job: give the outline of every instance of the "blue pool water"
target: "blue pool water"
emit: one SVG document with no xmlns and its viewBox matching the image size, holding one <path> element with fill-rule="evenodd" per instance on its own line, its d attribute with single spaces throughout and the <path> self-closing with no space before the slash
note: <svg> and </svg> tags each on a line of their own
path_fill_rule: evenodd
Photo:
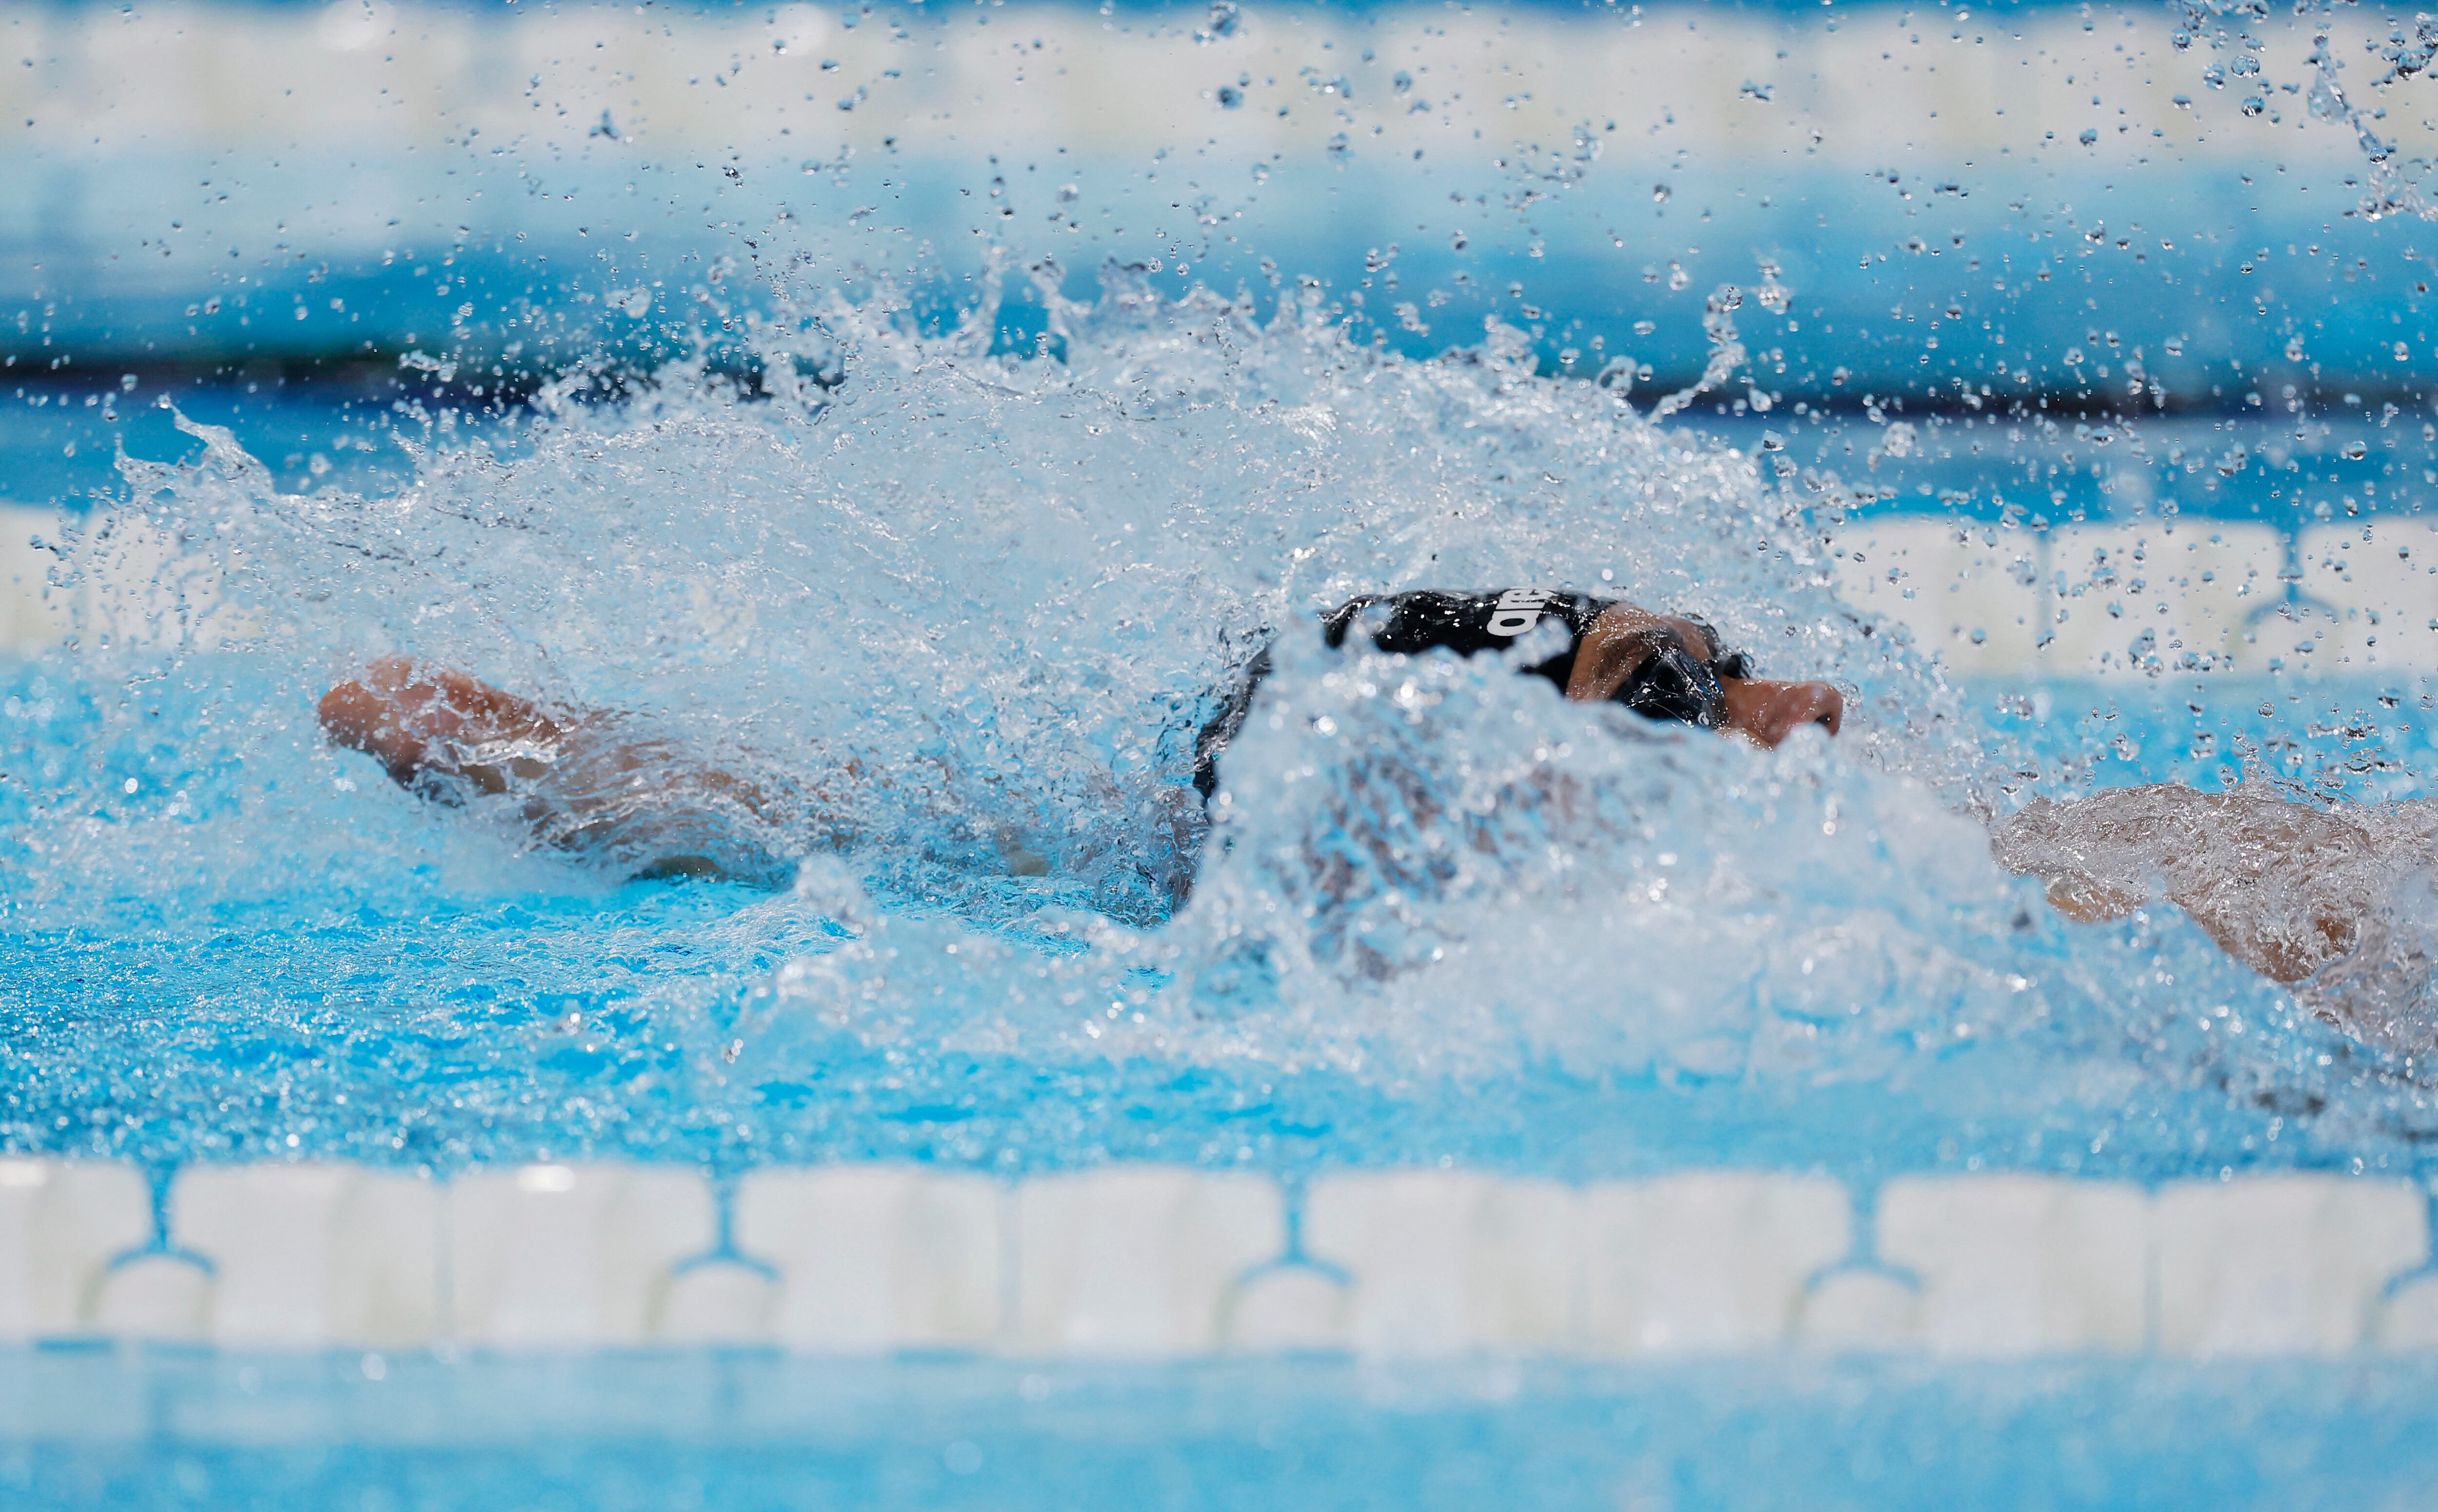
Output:
<svg viewBox="0 0 2438 1512">
<path fill-rule="evenodd" d="M 864 350 L 844 387 L 752 400 L 682 376 L 640 405 L 565 405 L 491 438 L 426 451 L 406 489 L 286 491 L 225 433 L 190 421 L 186 455 L 124 465 L 150 525 L 72 549 L 104 584 L 86 658 L 27 661 L 11 672 L 8 972 L 27 1025 L 9 1044 L 12 1146 L 142 1159 L 322 1155 L 446 1169 L 486 1160 L 626 1156 L 745 1165 L 902 1154 L 1010 1172 L 1130 1157 L 1283 1169 L 1433 1160 L 1586 1177 L 1724 1159 L 1868 1173 L 1999 1166 L 2146 1177 L 2296 1165 L 2415 1171 L 2432 1111 L 2413 1064 L 2317 1024 L 2169 909 L 2112 927 L 2069 925 L 1991 862 L 1970 813 L 2133 781 L 2223 784 L 2246 747 L 2270 776 L 2364 800 L 2416 796 L 2432 734 L 2416 678 L 2222 676 L 2015 688 L 1954 678 L 1828 592 L 1818 504 L 1765 488 L 1750 451 L 1650 424 L 1598 387 L 1510 366 L 1411 361 L 1209 308 L 1145 308 L 1078 306 L 1066 361 Z M 1273 707 L 1238 746 L 1190 902 L 1171 901 L 1187 863 L 1165 835 L 1194 727 L 1256 635 L 1377 581 L 1597 580 L 1599 571 L 1658 599 L 1705 607 L 1772 668 L 1838 677 L 1859 695 L 1846 737 L 1768 755 L 1569 705 L 1487 664 L 1338 658 L 1290 633 Z M 397 648 L 561 698 L 620 709 L 680 755 L 817 794 L 804 829 L 733 818 L 720 842 L 781 885 L 622 881 L 647 853 L 539 846 L 510 804 L 422 802 L 319 740 L 310 711 L 322 686 Z M 2205 515 L 2226 478 L 2161 470 Z M 192 542 L 160 589 L 144 539 Z M 1810 443 L 1834 463 L 1844 420 Z"/>
<path fill-rule="evenodd" d="M 2162 781 L 2370 804 L 2431 797 L 2438 673 L 2300 653 L 2235 672 L 1995 671 L 1855 592 L 1849 550 L 1871 530 L 2251 529 L 2288 544 L 2360 525 L 2418 527 L 2438 476 L 2423 337 L 2428 222 L 2395 203 L 2365 216 L 2360 155 L 2201 152 L 2180 101 L 2122 143 L 2052 134 L 1994 158 L 1945 137 L 1870 173 L 1782 154 L 1699 159 L 1625 109 L 1475 172 L 1364 144 L 1353 105 L 1417 114 L 1352 37 L 1276 97 L 1340 113 L 1356 144 L 1144 167 L 1106 139 L 1044 175 L 932 139 L 710 154 L 602 132 L 563 151 L 497 132 L 365 149 L 404 229 L 363 220 L 354 147 L 157 145 L 80 176 L 62 136 L 1 173 L 14 331 L 0 326 L 0 502 L 29 507 L 71 643 L 0 655 L 0 1153 L 132 1161 L 159 1180 L 194 1164 L 335 1159 L 445 1176 L 501 1162 L 642 1160 L 708 1170 L 893 1158 L 1014 1177 L 1137 1159 L 1281 1175 L 1435 1165 L 1578 1181 L 1722 1167 L 1831 1173 L 1862 1198 L 1895 1175 L 2019 1169 L 2158 1182 L 2289 1169 L 2431 1178 L 2438 1102 L 2424 1046 L 2354 1037 L 2227 957 L 2175 909 L 2075 925 L 1988 856 L 1988 829 L 2028 800 Z M 748 1351 L 283 1356 L 78 1346 L 0 1350 L 0 1501 L 46 1506 L 1780 1505 L 2417 1505 L 2431 1472 L 2429 1362 L 1953 1363 L 1789 1357 L 1696 1366 L 1248 1361 L 1124 1366 L 916 1358 L 847 1364 Z M 1358 590 L 1558 583 L 1706 613 L 1768 673 L 1835 679 L 1851 699 L 1845 735 L 1768 753 L 1573 704 L 1500 664 L 1321 650 L 1311 616 Z M 386 653 L 426 658 L 612 722 L 652 778 L 714 767 L 771 799 L 686 830 L 735 880 L 635 880 L 675 843 L 644 819 L 551 842 L 516 799 L 431 802 L 321 737 L 316 698 Z M 1281 662 L 1207 823 L 1187 784 L 1194 729 L 1271 635 Z M 2110 68 L 2200 69 L 2139 15 L 2100 12 Z M 2380 925 L 2427 956 L 2438 908 L 2401 888 Z M 1196 217 L 1192 237 L 1123 233 L 1156 201 Z M 310 22 L 332 55 L 356 47 L 344 7 Z M 2002 11 L 2058 46 L 2059 10 Z M 856 82 L 897 78 L 834 37 Z"/>
<path fill-rule="evenodd" d="M 1110 300 L 1077 309 L 1064 362 L 980 356 L 948 343 L 854 346 L 844 386 L 751 398 L 680 370 L 638 402 L 566 402 L 511 425 L 374 432 L 392 470 L 284 478 L 224 431 L 149 411 L 120 466 L 133 514 L 93 513 L 62 537 L 83 644 L 8 670 L 6 1147 L 143 1163 L 332 1157 L 444 1173 L 501 1160 L 639 1158 L 712 1169 L 888 1156 L 1014 1174 L 1141 1158 L 1283 1173 L 1436 1163 L 1579 1179 L 1741 1164 L 1844 1176 L 2021 1169 L 2154 1180 L 2289 1168 L 2420 1174 L 2434 1111 L 2416 1062 L 2321 1025 L 2167 909 L 2115 926 L 2069 925 L 1989 860 L 1974 811 L 2136 780 L 2218 784 L 2246 743 L 2270 777 L 2362 800 L 2417 796 L 2433 737 L 2421 677 L 2305 674 L 1996 683 L 1946 675 L 1904 636 L 1830 596 L 1824 516 L 1995 518 L 2014 479 L 2066 478 L 2086 516 L 2121 497 L 2062 461 L 2072 440 L 2022 438 L 1979 475 L 1961 424 L 1852 489 L 1794 499 L 1767 485 L 1751 427 L 1656 428 L 1594 384 L 1532 376 L 1524 359 L 1415 363 L 1306 328 Z M 1718 1365 L 1679 1375 L 1499 1366 L 1390 1380 L 1341 1363 L 1025 1371 L 972 1362 L 814 1369 L 765 1356 L 402 1357 L 377 1384 L 360 1359 L 20 1352 L 2 1475 L 27 1505 L 1025 1505 L 1022 1486 L 1124 1503 L 1476 1504 L 1486 1486 L 1524 1485 L 1535 1505 L 1772 1505 L 1783 1485 L 1727 1469 L 1762 1454 L 1860 1505 L 1944 1504 L 1964 1481 L 2017 1504 L 2120 1505 L 2127 1484 L 2173 1484 L 2166 1504 L 2346 1497 L 2419 1479 L 2422 1367 Z M 1274 707 L 1228 758 L 1226 809 L 1181 907 L 1157 824 L 1195 721 L 1254 635 L 1371 582 L 1598 578 L 1706 609 L 1771 667 L 1832 675 L 1858 695 L 1846 737 L 1768 755 L 1570 706 L 1494 665 L 1336 655 L 1284 638 Z M 393 648 L 623 713 L 698 761 L 847 798 L 843 849 L 736 820 L 736 853 L 805 863 L 775 885 L 622 881 L 631 856 L 539 848 L 509 806 L 423 802 L 319 740 L 311 705 L 327 681 Z M 2300 454 L 2291 472 L 2155 469 L 2144 507 L 2297 524 L 2358 466 L 2408 496 L 2421 459 L 2411 434 L 2381 460 Z M 1789 431 L 1811 466 L 1853 469 L 1846 442 L 1884 431 L 1850 415 Z M 327 412 L 260 403 L 230 413 L 267 444 L 333 423 Z M 2266 455 L 2280 431 L 2207 430 Z"/>
<path fill-rule="evenodd" d="M 10 1361 L 18 1390 L 0 1424 L 42 1432 L 37 1446 L 0 1451 L 0 1486 L 23 1507 L 794 1507 L 1274 1506 L 1758 1509 L 1784 1505 L 1793 1480 L 1809 1506 L 2411 1506 L 2429 1473 L 2427 1364 L 2377 1363 L 2335 1378 L 2323 1366 L 1941 1365 L 1886 1363 L 1601 1368 L 1503 1364 L 1374 1370 L 1331 1363 L 1034 1368 L 956 1362 L 865 1363 L 699 1356 L 478 1362 L 381 1361 L 369 1380 L 362 1361 L 160 1359 L 136 1369 L 89 1357 Z"/>
</svg>

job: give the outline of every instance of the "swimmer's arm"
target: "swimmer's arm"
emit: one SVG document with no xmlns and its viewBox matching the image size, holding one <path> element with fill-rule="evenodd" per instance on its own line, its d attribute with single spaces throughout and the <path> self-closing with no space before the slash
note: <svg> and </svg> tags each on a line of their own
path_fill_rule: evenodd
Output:
<svg viewBox="0 0 2438 1512">
<path fill-rule="evenodd" d="M 568 851 L 609 850 L 647 876 L 727 874 L 721 861 L 696 852 L 707 822 L 716 829 L 740 813 L 790 837 L 820 837 L 818 843 L 844 845 L 854 830 L 854 788 L 897 783 L 910 792 L 935 795 L 946 792 L 945 770 L 871 771 L 852 757 L 834 764 L 827 778 L 791 778 L 764 765 L 759 777 L 703 763 L 678 742 L 640 732 L 618 713 L 525 698 L 451 668 L 390 656 L 330 689 L 319 703 L 318 719 L 333 745 L 371 755 L 398 783 L 429 798 L 450 799 L 465 791 L 498 797 L 513 789 L 524 800 L 523 818 L 544 842 Z M 1049 865 L 1011 831 L 998 838 L 1012 874 L 1041 874 Z M 1200 809 L 1173 795 L 1171 819 L 1182 853 Z M 732 832 L 746 848 L 762 842 Z"/>
<path fill-rule="evenodd" d="M 320 724 L 334 744 L 373 755 L 394 781 L 412 789 L 427 775 L 461 780 L 480 793 L 498 797 L 517 779 L 531 783 L 571 757 L 595 757 L 592 777 L 604 782 L 647 772 L 656 788 L 718 796 L 766 818 L 770 802 L 752 781 L 692 761 L 664 740 L 609 738 L 610 716 L 600 712 L 545 706 L 453 669 L 390 656 L 374 662 L 361 678 L 340 682 L 326 694 L 317 710 Z"/>
<path fill-rule="evenodd" d="M 1604 610 L 1579 641 L 1573 669 L 1564 695 L 1570 700 L 1598 702 L 1612 698 L 1626 680 L 1652 653 L 1652 633 L 1666 628 L 1657 616 L 1634 604 L 1618 603 Z"/>
<path fill-rule="evenodd" d="M 540 840 L 562 850 L 611 853 L 642 876 L 728 875 L 724 862 L 698 851 L 707 821 L 716 830 L 735 812 L 794 833 L 843 835 L 845 809 L 817 783 L 781 784 L 780 790 L 697 760 L 670 741 L 622 733 L 616 715 L 528 699 L 448 667 L 387 657 L 327 691 L 316 712 L 333 744 L 369 754 L 399 784 L 432 799 L 451 796 L 450 785 L 426 785 L 433 777 L 494 798 L 516 788 L 524 799 L 523 817 Z M 746 854 L 756 841 L 747 833 L 720 853 Z M 783 857 L 746 875 L 767 876 Z"/>
<path fill-rule="evenodd" d="M 450 668 L 419 664 L 400 656 L 377 659 L 361 677 L 341 682 L 327 692 L 316 710 L 320 723 L 333 743 L 372 755 L 396 782 L 412 787 L 427 773 L 462 779 L 483 793 L 504 793 L 511 776 L 530 776 L 562 747 L 571 727 L 544 712 L 540 705 Z"/>
<path fill-rule="evenodd" d="M 2295 983 L 2355 948 L 2366 902 L 2341 886 L 2315 886 L 2355 825 L 2336 815 L 2287 804 L 2240 803 L 2170 783 L 2105 792 L 2066 804 L 2035 803 L 1997 832 L 1994 853 L 2008 870 L 2040 877 L 2051 906 L 2076 923 L 2103 923 L 2128 917 L 2159 893 L 2185 912 L 2228 954 L 2278 983 Z"/>
</svg>

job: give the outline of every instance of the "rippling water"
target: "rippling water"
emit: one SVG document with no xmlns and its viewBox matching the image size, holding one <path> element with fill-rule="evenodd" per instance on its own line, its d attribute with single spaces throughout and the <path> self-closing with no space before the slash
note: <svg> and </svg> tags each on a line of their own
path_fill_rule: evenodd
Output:
<svg viewBox="0 0 2438 1512">
<path fill-rule="evenodd" d="M 2140 778 L 2218 783 L 2226 752 L 2249 741 L 2264 780 L 2335 769 L 2356 797 L 2412 797 L 2429 739 L 2417 701 L 2339 681 L 2147 680 L 2013 696 L 1949 679 L 1887 626 L 1837 599 L 1825 531 L 1855 497 L 1647 417 L 1651 397 L 1536 375 L 1518 338 L 1426 362 L 1352 343 L 1317 302 L 1170 301 L 1119 275 L 1090 303 L 1053 301 L 1055 356 L 993 355 L 987 307 L 963 331 L 921 336 L 885 295 L 816 293 L 766 331 L 761 393 L 680 366 L 621 399 L 568 378 L 516 425 L 418 452 L 406 487 L 289 493 L 226 432 L 193 421 L 188 461 L 121 463 L 129 499 L 62 547 L 92 604 L 78 649 L 10 673 L 0 832 L 10 871 L 0 968 L 22 1026 L 5 1045 L 9 1146 L 153 1157 L 305 1152 L 436 1165 L 541 1153 L 680 1155 L 729 1163 L 894 1152 L 1015 1169 L 1134 1154 L 1279 1168 L 1439 1158 L 1576 1174 L 1764 1159 L 1848 1170 L 1990 1164 L 2158 1174 L 2267 1163 L 2410 1165 L 2433 1115 L 2413 1063 L 2324 1027 L 2166 907 L 2109 926 L 2070 925 L 1991 859 L 1985 827 L 2026 800 Z M 1704 611 L 1770 674 L 1831 677 L 1850 693 L 1846 734 L 1769 753 L 1558 697 L 1494 662 L 1323 651 L 1310 618 L 1357 590 L 1526 581 Z M 564 778 L 502 800 L 424 802 L 321 740 L 311 711 L 324 687 L 390 651 L 444 662 L 564 707 L 607 711 L 649 774 L 714 765 L 772 796 L 756 813 L 705 806 L 684 835 L 763 884 L 625 881 L 669 840 L 642 819 L 558 845 L 537 839 L 527 801 L 564 800 Z M 1188 785 L 1192 730 L 1267 635 L 1280 659 L 1206 827 Z"/>
</svg>

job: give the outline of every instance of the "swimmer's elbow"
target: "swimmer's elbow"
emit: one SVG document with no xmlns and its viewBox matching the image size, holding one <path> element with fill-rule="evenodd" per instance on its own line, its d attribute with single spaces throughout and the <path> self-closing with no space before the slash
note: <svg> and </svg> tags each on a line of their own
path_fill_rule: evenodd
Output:
<svg viewBox="0 0 2438 1512">
<path fill-rule="evenodd" d="M 2044 892 L 2050 905 L 2072 921 L 2090 923 L 2104 923 L 2128 917 L 2143 904 L 2141 896 L 2087 878 L 2057 877 L 2048 880 Z"/>
</svg>

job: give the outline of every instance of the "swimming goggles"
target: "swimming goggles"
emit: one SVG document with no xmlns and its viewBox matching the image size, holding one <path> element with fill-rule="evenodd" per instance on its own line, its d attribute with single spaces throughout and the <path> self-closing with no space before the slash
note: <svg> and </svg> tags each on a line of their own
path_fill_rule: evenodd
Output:
<svg viewBox="0 0 2438 1512">
<path fill-rule="evenodd" d="M 1631 672 L 1613 698 L 1651 719 L 1688 723 L 1709 730 L 1723 729 L 1729 715 L 1722 679 L 1743 679 L 1753 675 L 1750 658 L 1741 652 L 1717 653 L 1715 635 L 1711 636 L 1712 655 L 1697 657 L 1680 633 L 1661 626 L 1644 633 L 1651 653 Z"/>
</svg>

